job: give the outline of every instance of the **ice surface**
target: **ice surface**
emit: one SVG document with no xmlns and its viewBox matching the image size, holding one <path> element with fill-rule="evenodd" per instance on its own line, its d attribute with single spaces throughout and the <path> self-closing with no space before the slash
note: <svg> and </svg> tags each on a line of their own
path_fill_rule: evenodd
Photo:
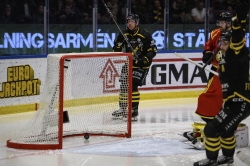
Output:
<svg viewBox="0 0 250 166">
<path fill-rule="evenodd" d="M 186 98 L 184 99 L 174 99 L 142 101 L 140 104 L 139 114 L 139 118 L 137 122 L 133 122 L 132 127 L 132 138 L 122 138 L 102 136 L 90 136 L 89 140 L 86 140 L 82 137 L 71 137 L 63 139 L 63 149 L 59 150 L 25 150 L 6 148 L 6 140 L 11 138 L 12 134 L 19 130 L 32 115 L 28 113 L 0 116 L 0 166 L 87 166 L 182 166 L 191 166 L 196 161 L 205 158 L 205 151 L 201 150 L 195 150 L 191 147 L 185 144 L 186 139 L 179 135 L 179 133 L 192 130 L 191 124 L 195 121 L 201 121 L 194 113 L 197 103 L 197 98 Z M 234 165 L 241 166 L 247 166 L 243 163 L 235 156 L 235 161 Z M 250 126 L 250 121 L 249 118 L 243 122 L 249 126 Z M 236 151 L 243 150 L 248 148 L 236 149 Z"/>
</svg>

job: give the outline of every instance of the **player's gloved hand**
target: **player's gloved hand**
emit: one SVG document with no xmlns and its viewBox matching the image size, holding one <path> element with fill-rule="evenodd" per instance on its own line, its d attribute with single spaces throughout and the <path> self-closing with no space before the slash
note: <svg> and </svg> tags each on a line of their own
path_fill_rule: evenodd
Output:
<svg viewBox="0 0 250 166">
<path fill-rule="evenodd" d="M 138 55 L 137 52 L 133 51 L 131 52 L 133 59 L 134 60 L 138 59 Z"/>
<path fill-rule="evenodd" d="M 149 67 L 151 64 L 151 59 L 145 56 L 144 56 L 142 57 L 141 57 L 136 60 L 134 60 L 133 65 L 141 68 L 145 67 Z"/>
<path fill-rule="evenodd" d="M 208 61 L 213 55 L 214 54 L 210 51 L 204 51 L 203 54 L 202 61 L 203 63 L 207 63 L 207 61 L 209 66 L 211 64 L 211 60 L 209 63 Z"/>
<path fill-rule="evenodd" d="M 138 62 L 138 60 L 133 58 L 133 66 L 135 67 L 139 67 Z"/>
<path fill-rule="evenodd" d="M 236 11 L 237 19 L 239 22 L 244 21 L 242 20 L 246 20 L 249 8 L 249 0 L 241 0 L 240 2 L 236 2 L 234 6 L 234 10 Z"/>
</svg>

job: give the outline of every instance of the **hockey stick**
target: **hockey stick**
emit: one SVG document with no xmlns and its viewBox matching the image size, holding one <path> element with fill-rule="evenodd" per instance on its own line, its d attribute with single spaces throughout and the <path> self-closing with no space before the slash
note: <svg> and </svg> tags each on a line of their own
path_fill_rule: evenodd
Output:
<svg viewBox="0 0 250 166">
<path fill-rule="evenodd" d="M 203 66 L 201 64 L 197 63 L 186 57 L 175 52 L 174 54 L 179 57 L 188 61 L 191 63 L 192 63 L 201 68 L 203 68 Z M 213 73 L 213 74 L 218 76 L 218 73 L 212 70 L 205 68 L 204 69 L 206 70 L 212 73 Z"/>
<path fill-rule="evenodd" d="M 112 13 L 104 1 L 105 0 L 102 0 L 103 3 L 106 9 L 110 15 L 117 27 L 124 38 L 128 45 L 131 49 L 133 54 L 133 57 L 136 59 L 138 59 L 138 56 L 131 45 L 128 40 L 128 39 L 123 33 L 119 26 L 115 20 L 113 14 Z"/>
</svg>

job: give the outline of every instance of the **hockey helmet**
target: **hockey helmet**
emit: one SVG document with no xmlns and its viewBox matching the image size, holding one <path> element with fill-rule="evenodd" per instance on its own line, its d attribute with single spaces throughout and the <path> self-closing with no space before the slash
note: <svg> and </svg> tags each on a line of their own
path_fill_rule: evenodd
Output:
<svg viewBox="0 0 250 166">
<path fill-rule="evenodd" d="M 139 16 L 137 14 L 129 13 L 126 18 L 127 22 L 129 20 L 134 20 L 138 25 L 139 23 Z"/>
<path fill-rule="evenodd" d="M 223 31 L 220 37 L 220 41 L 230 41 L 231 36 L 232 34 L 231 30 L 227 30 Z"/>
<path fill-rule="evenodd" d="M 223 12 L 218 16 L 217 20 L 220 21 L 232 22 L 232 20 L 233 14 L 229 12 Z"/>
</svg>

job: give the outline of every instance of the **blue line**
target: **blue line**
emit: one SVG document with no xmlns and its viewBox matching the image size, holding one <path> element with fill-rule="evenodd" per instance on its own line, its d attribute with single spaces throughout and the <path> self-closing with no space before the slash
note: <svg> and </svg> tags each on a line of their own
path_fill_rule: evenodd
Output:
<svg viewBox="0 0 250 166">
<path fill-rule="evenodd" d="M 0 59 L 23 59 L 38 58 L 47 58 L 47 55 L 43 54 L 38 54 L 36 55 L 2 55 L 1 54 Z"/>
</svg>

